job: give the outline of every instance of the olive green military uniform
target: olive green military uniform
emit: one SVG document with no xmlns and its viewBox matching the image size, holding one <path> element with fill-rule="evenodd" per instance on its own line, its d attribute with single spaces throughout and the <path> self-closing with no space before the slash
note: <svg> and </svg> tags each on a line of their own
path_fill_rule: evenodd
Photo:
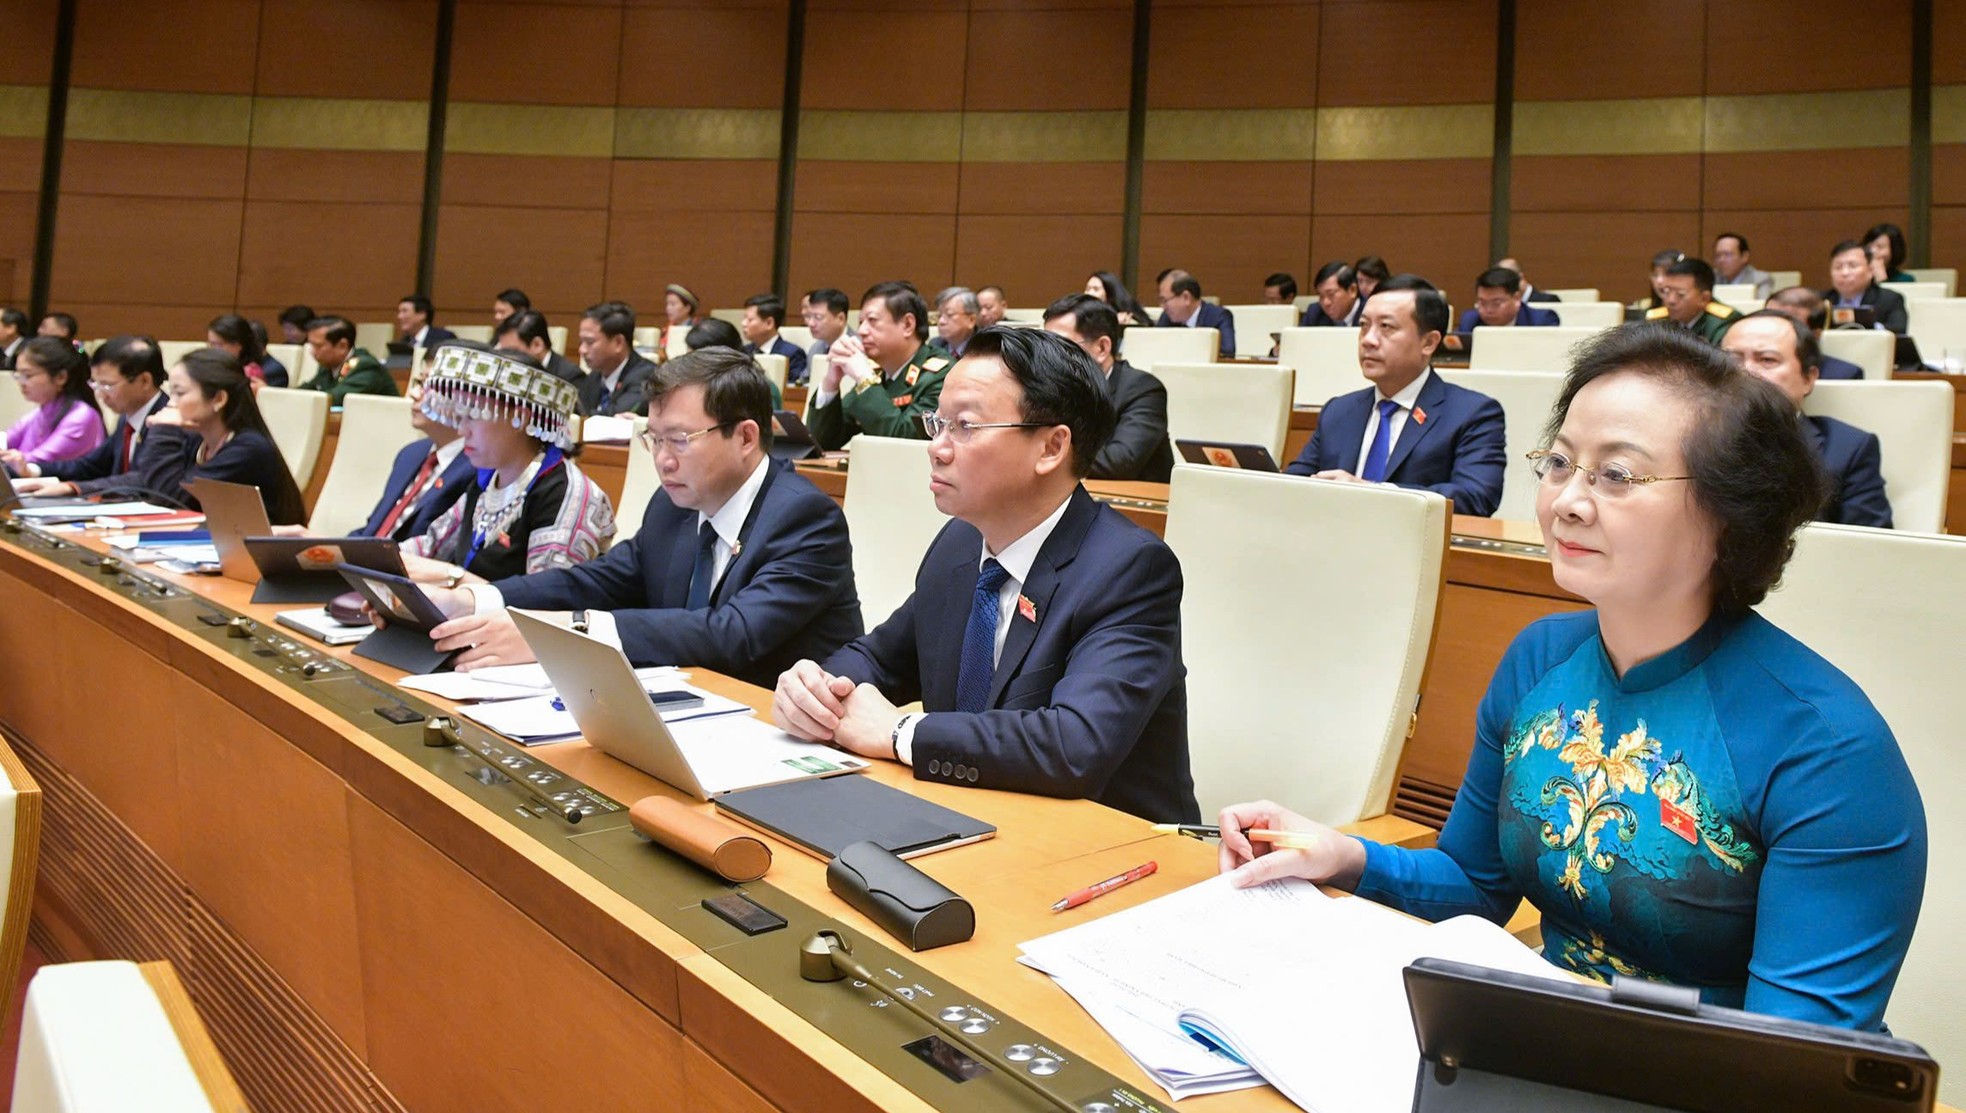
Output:
<svg viewBox="0 0 1966 1113">
<path fill-rule="evenodd" d="M 879 372 L 850 386 L 824 407 L 811 406 L 806 420 L 816 442 L 827 451 L 841 449 L 856 433 L 895 438 L 927 439 L 920 417 L 936 410 L 943 381 L 955 360 L 925 343 L 893 376 Z M 814 399 L 824 369 L 814 368 Z"/>
<path fill-rule="evenodd" d="M 1717 301 L 1710 301 L 1700 316 L 1691 324 L 1685 327 L 1699 335 L 1710 343 L 1718 345 L 1722 335 L 1733 321 L 1741 315 L 1738 310 Z M 1663 306 L 1649 311 L 1646 316 L 1647 321 L 1666 321 L 1670 320 L 1668 310 Z"/>
<path fill-rule="evenodd" d="M 324 368 L 319 369 L 313 377 L 300 385 L 300 389 L 324 392 L 330 394 L 331 406 L 341 406 L 347 394 L 356 393 L 395 396 L 399 393 L 392 375 L 385 367 L 364 349 L 357 348 L 353 350 L 336 373 Z"/>
</svg>

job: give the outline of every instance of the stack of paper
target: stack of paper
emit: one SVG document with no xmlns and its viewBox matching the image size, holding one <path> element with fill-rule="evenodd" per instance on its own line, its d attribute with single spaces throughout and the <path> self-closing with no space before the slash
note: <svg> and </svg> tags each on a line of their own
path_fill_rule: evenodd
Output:
<svg viewBox="0 0 1966 1113">
<path fill-rule="evenodd" d="M 1140 906 L 1022 944 L 1022 962 L 1053 976 L 1174 1099 L 1269 1081 L 1300 1107 L 1319 1113 L 1403 1113 L 1411 1108 L 1418 1053 L 1400 971 L 1415 958 L 1432 956 L 1554 978 L 1565 976 L 1492 923 L 1467 916 L 1431 925 L 1362 899 L 1328 897 L 1308 882 L 1282 881 L 1240 891 L 1219 877 Z"/>
</svg>

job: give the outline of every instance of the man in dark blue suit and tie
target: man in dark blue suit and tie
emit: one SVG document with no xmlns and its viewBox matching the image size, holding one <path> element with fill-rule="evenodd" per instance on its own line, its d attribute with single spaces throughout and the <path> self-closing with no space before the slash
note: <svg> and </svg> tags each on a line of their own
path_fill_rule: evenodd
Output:
<svg viewBox="0 0 1966 1113">
<path fill-rule="evenodd" d="M 1219 332 L 1218 350 L 1222 358 L 1232 358 L 1236 352 L 1233 312 L 1203 300 L 1201 285 L 1188 271 L 1169 268 L 1158 279 L 1158 295 L 1162 313 L 1155 323 L 1157 327 L 1191 327 L 1214 328 Z"/>
<path fill-rule="evenodd" d="M 1766 309 L 1737 318 L 1722 337 L 1721 346 L 1748 370 L 1781 388 L 1795 403 L 1806 439 L 1816 448 L 1832 481 L 1832 493 L 1817 515 L 1819 521 L 1884 528 L 1892 528 L 1892 515 L 1881 470 L 1881 448 L 1878 436 L 1831 417 L 1801 414 L 1801 407 L 1820 377 L 1821 352 L 1815 336 L 1803 325 L 1778 309 Z"/>
<path fill-rule="evenodd" d="M 475 477 L 475 468 L 464 454 L 460 433 L 423 412 L 421 372 L 408 390 L 412 425 L 423 437 L 399 450 L 382 493 L 364 525 L 353 532 L 352 536 L 377 537 L 401 541 L 420 536 L 468 490 Z M 424 372 L 433 364 L 439 348 L 434 347 L 425 351 Z"/>
<path fill-rule="evenodd" d="M 1783 313 L 1806 327 L 1819 343 L 1828 319 L 1828 306 L 1822 295 L 1811 287 L 1798 285 L 1779 290 L 1767 301 L 1765 308 Z M 1863 368 L 1855 363 L 1822 353 L 1819 380 L 1858 380 L 1865 378 Z"/>
<path fill-rule="evenodd" d="M 839 506 L 786 463 L 769 457 L 772 416 L 767 382 L 747 354 L 716 345 L 670 359 L 655 374 L 645 446 L 654 453 L 663 488 L 651 498 L 635 537 L 584 564 L 452 590 L 425 588 L 452 619 L 433 630 L 438 650 L 461 650 L 460 669 L 533 659 L 504 608 L 559 611 L 569 626 L 616 645 L 637 665 L 701 666 L 764 686 L 801 659 L 828 655 L 863 632 L 846 523 Z"/>
<path fill-rule="evenodd" d="M 1359 361 L 1372 386 L 1330 400 L 1322 409 L 1317 429 L 1299 457 L 1284 470 L 1293 475 L 1432 490 L 1452 500 L 1454 513 L 1489 516 L 1498 508 L 1504 485 L 1505 429 L 1502 407 L 1492 398 L 1444 381 L 1429 365 L 1449 322 L 1447 300 L 1429 282 L 1412 275 L 1397 275 L 1381 284 L 1366 301 L 1360 317 Z"/>
<path fill-rule="evenodd" d="M 1300 320 L 1300 327 L 1357 327 L 1361 300 L 1355 270 L 1350 264 L 1340 260 L 1325 263 L 1316 273 L 1313 282 L 1316 301 L 1305 308 Z"/>
<path fill-rule="evenodd" d="M 957 519 L 943 528 L 920 565 L 913 595 L 884 624 L 827 659 L 801 661 L 779 679 L 774 701 L 775 721 L 799 737 L 828 741 L 865 757 L 896 760 L 912 766 L 917 779 L 1097 801 L 1155 821 L 1193 821 L 1198 812 L 1188 760 L 1185 678 L 1180 646 L 1181 570 L 1164 542 L 1089 496 L 1080 484 L 1116 420 L 1100 370 L 1076 344 L 1044 331 L 996 327 L 979 331 L 945 383 L 930 425 L 931 490 L 939 509 Z M 896 706 L 918 699 L 926 710 L 903 715 Z"/>
<path fill-rule="evenodd" d="M 1513 270 L 1498 266 L 1487 271 L 1478 277 L 1476 285 L 1476 306 L 1462 314 L 1457 326 L 1457 332 L 1472 332 L 1477 325 L 1492 327 L 1510 327 L 1519 326 L 1546 327 L 1559 325 L 1560 319 L 1554 311 L 1531 307 L 1521 296 L 1521 276 Z"/>
<path fill-rule="evenodd" d="M 414 347 L 433 349 L 444 341 L 455 339 L 455 333 L 432 323 L 434 308 L 430 299 L 422 294 L 411 294 L 403 297 L 399 302 L 396 321 L 400 340 Z"/>
<path fill-rule="evenodd" d="M 774 294 L 758 294 L 745 300 L 744 315 L 739 327 L 745 342 L 743 350 L 749 354 L 783 355 L 787 360 L 786 384 L 790 385 L 805 382 L 808 376 L 808 358 L 806 352 L 783 338 L 780 334 L 786 309 L 783 299 Z"/>
</svg>

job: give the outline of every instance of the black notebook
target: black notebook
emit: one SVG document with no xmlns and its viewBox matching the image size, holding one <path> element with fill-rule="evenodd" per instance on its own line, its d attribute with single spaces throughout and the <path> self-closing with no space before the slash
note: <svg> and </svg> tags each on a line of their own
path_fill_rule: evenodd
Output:
<svg viewBox="0 0 1966 1113">
<path fill-rule="evenodd" d="M 739 820 L 798 845 L 829 860 L 847 845 L 869 839 L 903 859 L 993 837 L 995 826 L 890 787 L 868 776 L 793 781 L 728 793 L 715 798 L 716 807 Z"/>
</svg>

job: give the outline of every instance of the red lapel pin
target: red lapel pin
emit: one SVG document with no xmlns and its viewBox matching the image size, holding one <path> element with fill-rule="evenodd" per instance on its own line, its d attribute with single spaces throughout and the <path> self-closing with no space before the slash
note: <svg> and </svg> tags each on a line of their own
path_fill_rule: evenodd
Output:
<svg viewBox="0 0 1966 1113">
<path fill-rule="evenodd" d="M 1034 623 L 1038 620 L 1035 606 L 1027 596 L 1020 594 L 1018 598 L 1018 612 L 1021 617 Z"/>
</svg>

